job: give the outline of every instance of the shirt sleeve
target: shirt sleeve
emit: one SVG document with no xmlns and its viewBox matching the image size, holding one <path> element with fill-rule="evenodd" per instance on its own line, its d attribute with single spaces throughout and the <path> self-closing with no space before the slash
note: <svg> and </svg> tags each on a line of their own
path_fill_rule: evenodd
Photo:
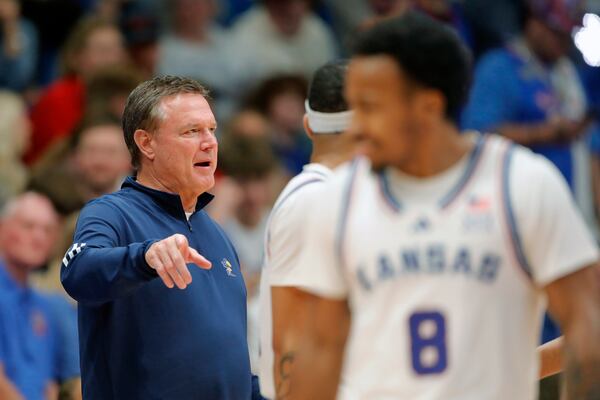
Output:
<svg viewBox="0 0 600 400">
<path fill-rule="evenodd" d="M 306 216 L 311 212 L 308 205 L 311 192 L 322 184 L 317 182 L 309 184 L 287 199 L 277 208 L 273 211 L 267 231 L 267 256 L 269 272 L 269 282 L 271 286 L 294 286 L 303 280 L 304 269 L 299 265 L 299 259 L 304 248 L 304 231 L 306 227 Z"/>
<path fill-rule="evenodd" d="M 516 209 L 516 219 L 522 239 L 523 251 L 533 279 L 537 285 L 544 286 L 558 279 L 597 262 L 599 255 L 596 243 L 587 228 L 564 179 L 555 166 L 545 158 L 525 151 L 516 152 L 510 172 L 512 178 L 510 183 L 511 199 Z"/>
<path fill-rule="evenodd" d="M 513 119 L 513 107 L 517 104 L 512 93 L 512 88 L 517 77 L 513 75 L 512 67 L 508 61 L 507 56 L 500 51 L 495 51 L 483 57 L 477 66 L 470 94 L 470 98 L 463 112 L 462 119 L 462 128 L 471 129 L 483 132 L 488 132 Z"/>
<path fill-rule="evenodd" d="M 102 303 L 114 300 L 128 295 L 148 281 L 158 277 L 157 273 L 148 265 L 145 259 L 145 254 L 150 245 L 159 239 L 152 239 L 137 243 L 133 243 L 124 245 L 120 244 L 119 232 L 124 232 L 125 222 L 111 205 L 101 201 L 97 200 L 88 204 L 82 211 L 78 220 L 74 236 L 74 243 L 65 254 L 61 268 L 61 281 L 65 289 L 70 296 L 79 302 L 86 303 Z"/>
<path fill-rule="evenodd" d="M 302 237 L 302 249 L 298 262 L 298 269 L 302 273 L 296 275 L 297 287 L 318 296 L 336 299 L 345 299 L 348 295 L 348 287 L 342 264 L 338 246 L 340 238 L 342 224 L 340 220 L 346 216 L 341 215 L 342 202 L 347 201 L 337 187 L 336 182 L 328 182 L 328 184 L 312 192 L 307 200 L 305 220 L 305 227 L 301 233 Z"/>
</svg>

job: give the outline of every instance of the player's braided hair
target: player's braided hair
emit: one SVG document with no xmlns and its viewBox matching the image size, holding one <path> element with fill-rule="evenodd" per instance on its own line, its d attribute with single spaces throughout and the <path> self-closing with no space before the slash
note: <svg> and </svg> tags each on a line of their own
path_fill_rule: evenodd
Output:
<svg viewBox="0 0 600 400">
<path fill-rule="evenodd" d="M 137 129 L 142 129 L 148 131 L 155 129 L 157 121 L 162 118 L 160 106 L 162 99 L 179 94 L 198 94 L 208 98 L 208 90 L 195 80 L 187 78 L 166 75 L 153 78 L 138 85 L 130 94 L 127 100 L 123 115 L 122 123 L 125 141 L 131 155 L 133 167 L 138 168 L 140 164 L 139 156 L 140 152 L 134 140 L 134 134 Z"/>
</svg>

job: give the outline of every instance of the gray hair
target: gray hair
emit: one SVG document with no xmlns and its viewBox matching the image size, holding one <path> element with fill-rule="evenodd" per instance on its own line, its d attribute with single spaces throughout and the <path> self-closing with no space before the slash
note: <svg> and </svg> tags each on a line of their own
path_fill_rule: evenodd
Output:
<svg viewBox="0 0 600 400">
<path fill-rule="evenodd" d="M 136 130 L 141 129 L 148 131 L 156 129 L 158 122 L 164 117 L 161 112 L 160 105 L 162 100 L 167 97 L 182 94 L 198 94 L 208 99 L 208 90 L 195 80 L 188 78 L 167 75 L 153 78 L 138 85 L 130 94 L 127 100 L 123 115 L 122 125 L 123 125 L 124 138 L 131 156 L 133 165 L 137 170 L 140 165 L 140 152 L 134 139 L 134 134 Z"/>
<path fill-rule="evenodd" d="M 15 196 L 7 199 L 4 203 L 0 205 L 0 221 L 4 221 L 12 217 L 17 212 L 24 202 L 34 200 L 38 200 L 44 202 L 51 209 L 54 214 L 58 217 L 55 207 L 47 196 L 41 193 L 33 191 L 27 191 Z"/>
</svg>

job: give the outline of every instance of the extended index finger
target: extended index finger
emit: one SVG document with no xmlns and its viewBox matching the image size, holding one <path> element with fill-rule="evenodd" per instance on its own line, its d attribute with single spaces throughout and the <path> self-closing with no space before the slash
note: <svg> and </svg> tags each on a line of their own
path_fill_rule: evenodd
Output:
<svg viewBox="0 0 600 400">
<path fill-rule="evenodd" d="M 190 247 L 188 249 L 187 261 L 195 264 L 199 267 L 203 269 L 209 269 L 212 267 L 212 263 L 204 257 L 197 252 L 194 248 Z"/>
</svg>

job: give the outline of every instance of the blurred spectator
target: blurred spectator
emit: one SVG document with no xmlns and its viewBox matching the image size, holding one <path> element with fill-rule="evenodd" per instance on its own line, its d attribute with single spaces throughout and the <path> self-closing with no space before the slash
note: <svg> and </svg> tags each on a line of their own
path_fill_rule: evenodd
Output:
<svg viewBox="0 0 600 400">
<path fill-rule="evenodd" d="M 521 144 L 531 147 L 535 151 L 548 157 L 561 171 L 572 187 L 574 180 L 574 170 L 570 144 L 580 138 L 589 124 L 585 117 L 586 105 L 585 94 L 574 66 L 566 56 L 571 44 L 570 32 L 580 20 L 576 16 L 573 3 L 566 0 L 555 0 L 547 2 L 540 0 L 530 0 L 530 12 L 525 24 L 523 35 L 505 48 L 492 51 L 481 59 L 476 71 L 470 102 L 464 113 L 464 126 L 469 129 L 498 132 Z"/>
<path fill-rule="evenodd" d="M 238 16 L 242 14 L 253 6 L 254 0 L 219 0 L 219 12 L 218 19 L 221 24 L 225 26 L 229 26 L 236 20 Z"/>
<path fill-rule="evenodd" d="M 235 98 L 240 95 L 242 73 L 246 66 L 243 59 L 239 59 L 240 55 L 235 53 L 232 47 L 230 37 L 215 23 L 216 11 L 216 0 L 174 0 L 170 2 L 171 20 L 169 33 L 160 43 L 160 56 L 158 70 L 159 74 L 166 74 L 189 77 L 199 81 L 208 87 L 215 106 L 215 110 L 219 118 L 227 117 L 233 109 Z M 253 48 L 261 47 L 255 43 Z"/>
<path fill-rule="evenodd" d="M 59 221 L 51 203 L 40 194 L 26 193 L 10 201 L 3 209 L 0 218 L 0 347 L 0 399 L 55 399 L 58 393 L 58 384 L 78 379 L 79 371 L 77 352 L 76 316 L 74 309 L 63 299 L 38 292 L 30 287 L 28 281 L 31 272 L 46 262 L 53 248 Z M 74 390 L 79 390 L 80 384 L 69 385 Z M 81 398 L 80 392 L 70 394 L 75 398 Z"/>
<path fill-rule="evenodd" d="M 28 119 L 24 102 L 19 96 L 10 92 L 0 91 L 0 202 L 1 208 L 7 200 L 21 192 L 26 186 L 28 175 L 27 170 L 21 161 L 21 157 L 29 144 L 31 130 L 30 123 Z"/>
<path fill-rule="evenodd" d="M 63 60 L 64 76 L 49 87 L 42 95 L 40 99 L 33 109 L 31 115 L 33 126 L 32 145 L 25 156 L 25 161 L 30 165 L 34 163 L 55 140 L 69 135 L 72 130 L 82 117 L 84 106 L 84 81 L 100 69 L 112 65 L 117 65 L 125 62 L 126 57 L 120 32 L 114 24 L 98 19 L 85 19 L 80 21 L 70 36 L 64 48 Z"/>
<path fill-rule="evenodd" d="M 37 30 L 39 42 L 39 53 L 37 65 L 37 83 L 44 86 L 55 80 L 59 72 L 58 57 L 59 51 L 67 37 L 83 13 L 83 9 L 80 5 L 81 1 L 67 0 L 18 0 L 22 6 L 23 16 L 33 23 Z"/>
<path fill-rule="evenodd" d="M 109 115 L 120 120 L 122 117 L 126 101 L 129 94 L 143 79 L 142 75 L 135 69 L 120 65 L 103 67 L 85 82 L 85 115 L 100 116 Z"/>
<path fill-rule="evenodd" d="M 234 199 L 230 199 L 231 214 L 223 221 L 222 225 L 235 247 L 237 252 L 247 288 L 248 296 L 248 344 L 252 371 L 257 372 L 258 350 L 259 344 L 258 333 L 259 329 L 258 306 L 258 289 L 263 260 L 264 236 L 267 221 L 275 194 L 271 192 L 272 182 L 276 168 L 276 161 L 270 145 L 266 137 L 254 136 L 227 135 L 223 140 L 220 146 L 219 162 L 222 170 L 226 176 L 225 180 L 230 179 L 235 186 Z"/>
<path fill-rule="evenodd" d="M 120 121 L 128 94 L 141 82 L 141 77 L 136 70 L 128 67 L 118 66 L 104 67 L 85 82 L 85 121 L 108 120 L 112 123 Z M 57 139 L 44 153 L 30 170 L 32 176 L 44 176 L 49 171 L 55 171 L 58 164 L 64 164 L 65 159 L 69 158 L 72 130 L 67 137 Z"/>
<path fill-rule="evenodd" d="M 30 84 L 34 75 L 36 66 L 38 46 L 37 41 L 37 34 L 33 25 L 28 21 L 22 18 L 20 14 L 20 5 L 18 0 L 0 0 L 0 88 L 5 88 L 17 91 L 22 91 Z"/>
<path fill-rule="evenodd" d="M 596 217 L 600 219 L 600 67 L 594 67 L 583 65 L 579 69 L 587 94 L 588 104 L 588 115 L 594 118 L 595 122 L 590 137 L 590 145 L 592 156 L 592 169 L 594 200 Z"/>
<path fill-rule="evenodd" d="M 88 121 L 83 121 L 68 142 L 69 146 L 67 157 L 57 164 L 40 170 L 32 177 L 30 188 L 45 194 L 49 197 L 59 212 L 63 215 L 67 215 L 78 210 L 88 201 L 117 189 L 122 179 L 130 170 L 130 158 L 123 137 L 122 129 L 118 119 L 107 117 L 93 117 Z"/>
<path fill-rule="evenodd" d="M 223 140 L 220 146 L 219 160 L 222 172 L 236 182 L 240 189 L 236 207 L 232 216 L 223 223 L 223 227 L 231 239 L 238 253 L 242 267 L 245 272 L 246 282 L 250 289 L 254 289 L 262 265 L 263 237 L 266 221 L 274 195 L 270 191 L 270 181 L 276 166 L 276 160 L 268 141 L 261 137 L 248 137 L 228 135 Z"/>
<path fill-rule="evenodd" d="M 83 0 L 84 3 L 90 3 L 86 5 L 93 13 L 97 17 L 102 19 L 111 21 L 116 22 L 119 18 L 122 6 L 124 2 L 123 0 Z"/>
<path fill-rule="evenodd" d="M 468 46 L 473 46 L 473 40 L 470 28 L 463 13 L 462 2 L 455 0 L 369 0 L 374 16 L 371 18 L 366 18 L 361 25 L 362 30 L 368 28 L 382 19 L 389 18 L 400 15 L 411 9 L 419 11 L 441 22 L 453 27 Z"/>
<path fill-rule="evenodd" d="M 474 39 L 471 32 L 470 25 L 463 12 L 463 1 L 457 0 L 332 0 L 326 0 L 334 19 L 334 25 L 337 34 L 340 38 L 347 53 L 352 44 L 352 39 L 358 31 L 367 29 L 383 19 L 400 15 L 411 9 L 416 9 L 430 16 L 455 28 L 458 33 L 468 46 L 472 47 Z"/>
<path fill-rule="evenodd" d="M 275 153 L 283 166 L 290 176 L 298 174 L 309 160 L 311 151 L 311 143 L 304 133 L 302 124 L 304 113 L 304 101 L 307 91 L 307 83 L 305 79 L 299 76 L 289 75 L 271 77 L 263 83 L 250 98 L 249 102 L 267 118 L 271 130 L 270 139 Z"/>
<path fill-rule="evenodd" d="M 412 0 L 367 0 L 375 16 L 382 17 L 389 17 L 402 14 L 412 7 Z"/>
<path fill-rule="evenodd" d="M 247 78 L 251 81 L 259 81 L 270 75 L 285 73 L 298 73 L 308 78 L 319 66 L 336 57 L 337 49 L 331 32 L 324 22 L 311 12 L 311 0 L 262 0 L 238 19 L 233 28 L 235 37 L 236 48 L 234 53 L 236 57 L 250 50 L 247 61 L 242 59 L 245 64 Z"/>
<path fill-rule="evenodd" d="M 124 3 L 119 20 L 119 24 L 123 33 L 129 53 L 134 64 L 141 72 L 144 76 L 144 79 L 149 79 L 153 76 L 157 69 L 159 54 L 158 45 L 160 33 L 160 21 L 158 8 L 148 4 L 142 0 L 132 0 Z"/>
<path fill-rule="evenodd" d="M 358 26 L 357 30 L 365 30 L 370 28 L 379 22 L 384 19 L 395 17 L 403 14 L 414 7 L 414 0 L 368 0 L 371 13 L 363 18 Z"/>
<path fill-rule="evenodd" d="M 254 137 L 268 137 L 270 130 L 269 123 L 265 116 L 259 112 L 252 109 L 243 109 L 230 119 L 228 126 L 228 133 L 239 136 Z"/>
<path fill-rule="evenodd" d="M 342 55 L 349 56 L 352 45 L 352 41 L 361 24 L 367 19 L 373 17 L 374 13 L 369 1 L 361 0 L 324 0 L 325 4 L 330 11 L 333 21 L 333 28 L 341 46 Z"/>
<path fill-rule="evenodd" d="M 224 129 L 224 135 L 219 135 L 221 139 L 225 138 L 225 143 L 235 142 L 232 138 L 238 137 L 247 138 L 260 142 L 265 141 L 270 144 L 269 137 L 271 131 L 266 117 L 258 111 L 250 108 L 246 108 L 239 111 L 228 121 Z M 242 196 L 241 189 L 234 179 L 223 174 L 222 167 L 222 160 L 220 160 L 217 172 L 217 181 L 215 187 L 211 192 L 215 195 L 215 199 L 208 207 L 208 211 L 212 218 L 222 225 L 232 218 L 238 205 L 239 200 Z M 278 168 L 278 173 L 276 173 L 271 190 L 273 194 L 278 193 L 285 185 L 290 178 Z"/>
<path fill-rule="evenodd" d="M 474 38 L 474 44 L 473 49 L 477 57 L 491 49 L 502 46 L 516 37 L 519 36 L 522 30 L 523 20 L 527 14 L 524 0 L 464 0 L 463 5 L 465 16 L 469 22 L 470 27 Z"/>
<path fill-rule="evenodd" d="M 464 14 L 462 1 L 452 0 L 413 0 L 414 4 L 414 8 L 441 22 L 445 23 L 453 27 L 466 44 L 472 49 L 474 45 L 474 40 L 470 26 Z"/>
</svg>

